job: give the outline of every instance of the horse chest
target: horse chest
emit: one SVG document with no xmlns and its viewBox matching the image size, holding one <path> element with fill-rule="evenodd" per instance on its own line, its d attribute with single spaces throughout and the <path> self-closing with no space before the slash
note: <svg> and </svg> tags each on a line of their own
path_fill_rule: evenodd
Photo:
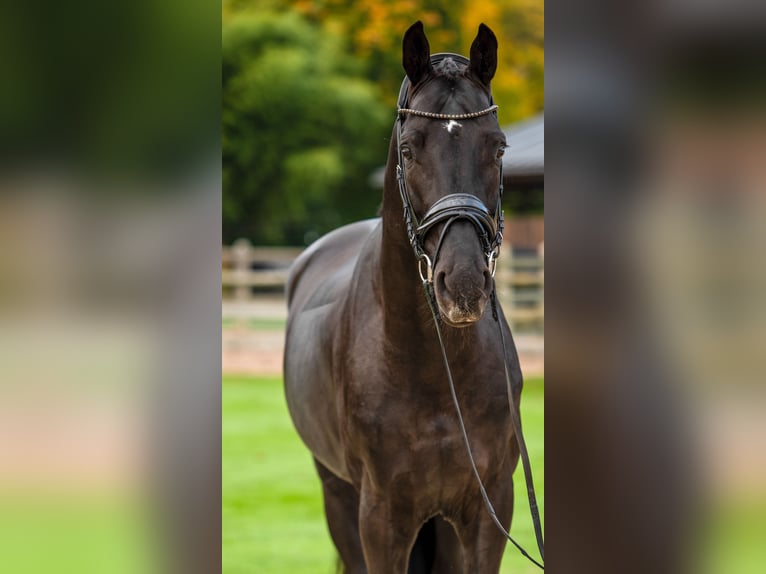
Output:
<svg viewBox="0 0 766 574">
<path fill-rule="evenodd" d="M 372 393 L 367 392 L 351 401 L 346 435 L 350 453 L 357 462 L 356 467 L 374 475 L 377 483 L 393 485 L 413 481 L 441 496 L 449 496 L 452 491 L 458 492 L 475 485 L 463 437 L 454 407 L 448 395 L 439 395 L 438 401 L 426 395 L 420 396 L 390 389 Z M 486 397 L 470 398 L 463 396 L 461 403 L 465 424 L 469 434 L 474 457 L 481 472 L 489 466 L 491 460 L 503 456 L 509 445 L 510 432 L 506 417 L 497 416 Z M 487 421 L 497 417 L 497 425 L 488 426 Z"/>
</svg>

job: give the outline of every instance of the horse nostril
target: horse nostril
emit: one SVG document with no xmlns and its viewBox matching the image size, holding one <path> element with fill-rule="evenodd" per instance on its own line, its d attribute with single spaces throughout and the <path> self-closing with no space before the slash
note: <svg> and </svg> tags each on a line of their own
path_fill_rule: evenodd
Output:
<svg viewBox="0 0 766 574">
<path fill-rule="evenodd" d="M 446 285 L 446 272 L 442 271 L 437 273 L 436 282 L 436 286 L 438 290 L 445 294 L 449 292 Z"/>
</svg>

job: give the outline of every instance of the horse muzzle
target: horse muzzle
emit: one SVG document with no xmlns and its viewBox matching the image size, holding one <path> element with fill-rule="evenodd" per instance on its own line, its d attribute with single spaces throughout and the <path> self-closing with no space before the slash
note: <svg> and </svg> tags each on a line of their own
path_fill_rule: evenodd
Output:
<svg viewBox="0 0 766 574">
<path fill-rule="evenodd" d="M 488 268 L 477 269 L 475 265 L 456 265 L 449 271 L 438 270 L 434 282 L 434 293 L 439 310 L 444 322 L 453 327 L 466 327 L 477 322 L 483 315 L 492 289 L 492 277 Z"/>
</svg>

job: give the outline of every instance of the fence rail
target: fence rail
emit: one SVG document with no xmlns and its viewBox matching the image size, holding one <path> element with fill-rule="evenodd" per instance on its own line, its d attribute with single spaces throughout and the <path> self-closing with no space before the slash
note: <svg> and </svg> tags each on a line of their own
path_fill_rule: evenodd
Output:
<svg viewBox="0 0 766 574">
<path fill-rule="evenodd" d="M 222 286 L 224 299 L 244 303 L 255 300 L 264 295 L 282 291 L 286 283 L 290 265 L 302 250 L 301 248 L 275 247 L 254 247 L 247 240 L 239 239 L 230 246 L 224 246 L 222 253 Z M 499 296 L 508 319 L 514 327 L 542 331 L 544 316 L 544 252 L 542 242 L 536 252 L 519 253 L 510 245 L 504 243 L 495 278 Z"/>
</svg>

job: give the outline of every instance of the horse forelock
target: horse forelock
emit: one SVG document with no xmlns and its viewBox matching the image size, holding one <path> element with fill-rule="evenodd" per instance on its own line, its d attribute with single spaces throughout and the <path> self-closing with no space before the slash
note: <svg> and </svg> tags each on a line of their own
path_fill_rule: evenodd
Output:
<svg viewBox="0 0 766 574">
<path fill-rule="evenodd" d="M 489 92 L 472 78 L 469 72 L 469 66 L 450 57 L 446 57 L 435 65 L 429 77 L 417 86 L 411 95 L 413 100 L 422 98 L 426 101 L 419 106 L 430 111 L 439 113 L 462 113 L 476 111 L 477 107 L 484 106 L 483 97 L 489 97 Z"/>
<path fill-rule="evenodd" d="M 434 71 L 441 76 L 447 78 L 455 79 L 464 75 L 468 68 L 466 65 L 457 63 L 452 57 L 446 57 L 434 67 Z"/>
</svg>

